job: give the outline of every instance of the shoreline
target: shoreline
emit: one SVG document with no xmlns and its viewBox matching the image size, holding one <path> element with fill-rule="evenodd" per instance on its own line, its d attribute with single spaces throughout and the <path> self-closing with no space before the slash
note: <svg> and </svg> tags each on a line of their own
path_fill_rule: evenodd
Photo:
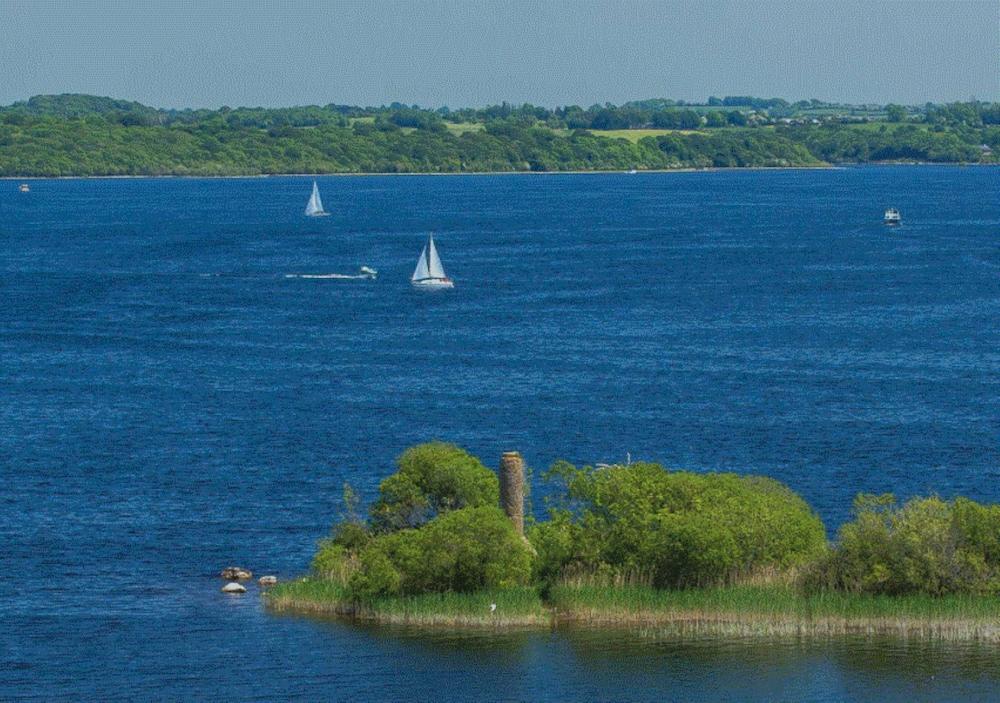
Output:
<svg viewBox="0 0 1000 703">
<path fill-rule="evenodd" d="M 686 610 L 664 612 L 599 610 L 570 612 L 547 609 L 545 616 L 519 615 L 502 617 L 480 616 L 456 616 L 446 613 L 413 615 L 360 610 L 346 604 L 285 604 L 268 602 L 266 606 L 272 614 L 330 618 L 347 622 L 379 626 L 423 628 L 434 630 L 485 630 L 498 631 L 574 629 L 585 630 L 628 631 L 655 629 L 666 635 L 704 635 L 747 638 L 752 637 L 817 638 L 863 636 L 868 637 L 887 637 L 954 642 L 978 642 L 1000 644 L 1000 621 L 986 622 L 973 619 L 937 620 L 930 618 L 870 618 L 771 616 L 753 613 L 716 613 Z"/>
<path fill-rule="evenodd" d="M 503 602 L 503 593 L 442 594 L 383 600 L 366 607 L 344 600 L 338 586 L 319 594 L 295 585 L 317 582 L 294 581 L 263 595 L 266 610 L 273 614 L 328 618 L 366 625 L 473 631 L 561 630 L 654 631 L 665 636 L 700 635 L 747 638 L 754 637 L 824 638 L 845 636 L 894 637 L 936 641 L 1000 643 L 1000 620 L 988 596 L 923 601 L 903 596 L 882 599 L 863 596 L 797 596 L 784 587 L 726 588 L 660 592 L 662 602 L 650 603 L 650 589 L 556 587 L 546 600 L 534 592 L 534 602 L 526 602 L 523 592 L 509 604 Z M 756 595 L 761 601 L 740 606 L 719 604 L 739 591 Z M 492 614 L 486 605 L 493 599 L 501 605 Z M 835 613 L 838 608 L 857 614 Z M 991 607 L 976 612 L 983 604 Z"/>
<path fill-rule="evenodd" d="M 228 179 L 232 180 L 282 178 L 373 177 L 393 176 L 397 177 L 436 176 L 447 177 L 470 176 L 514 176 L 601 175 L 616 174 L 625 175 L 732 172 L 753 171 L 788 171 L 843 170 L 854 168 L 876 166 L 943 167 L 975 167 L 992 168 L 999 167 L 1000 163 L 922 162 L 902 162 L 878 162 L 826 164 L 790 166 L 709 167 L 704 168 L 688 167 L 672 169 L 640 169 L 634 174 L 620 170 L 508 171 L 415 172 L 342 172 L 320 173 L 287 173 L 224 175 L 178 175 L 172 174 L 150 175 L 99 175 L 57 176 L 35 175 L 0 176 L 0 181 L 91 180 L 170 179 L 202 180 L 207 179 Z"/>
</svg>

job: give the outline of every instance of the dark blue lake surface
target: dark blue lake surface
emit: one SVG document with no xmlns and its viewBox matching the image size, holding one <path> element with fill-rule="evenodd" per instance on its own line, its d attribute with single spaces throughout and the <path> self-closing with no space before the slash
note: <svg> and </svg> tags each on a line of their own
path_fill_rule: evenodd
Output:
<svg viewBox="0 0 1000 703">
<path fill-rule="evenodd" d="M 676 638 L 657 633 L 430 634 L 268 615 L 255 595 L 224 598 L 216 573 L 230 562 L 287 578 L 305 570 L 314 547 L 333 521 L 345 479 L 370 496 L 404 447 L 433 437 L 458 442 L 494 465 L 503 449 L 518 448 L 537 470 L 560 458 L 582 463 L 645 459 L 683 468 L 764 473 L 786 482 L 814 505 L 833 531 L 858 491 L 1000 499 L 1000 169 L 895 166 L 837 170 L 681 174 L 319 178 L 329 218 L 304 218 L 309 179 L 33 181 L 30 195 L 0 180 L 0 700 L 284 700 L 567 700 L 995 700 L 1000 697 L 1000 650 L 994 647 L 849 640 L 772 642 Z M 454 291 L 413 291 L 407 282 L 428 231 L 433 230 Z M 350 273 L 363 263 L 380 269 L 376 282 L 285 278 L 289 273 Z M 884 228 L 882 210 L 900 207 L 904 226 Z"/>
</svg>

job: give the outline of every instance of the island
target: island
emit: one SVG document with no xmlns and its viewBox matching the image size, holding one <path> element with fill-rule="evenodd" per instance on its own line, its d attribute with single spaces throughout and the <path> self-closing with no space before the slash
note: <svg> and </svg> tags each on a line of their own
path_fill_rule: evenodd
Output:
<svg viewBox="0 0 1000 703">
<path fill-rule="evenodd" d="M 378 107 L 336 105 L 281 108 L 158 109 L 134 102 L 87 95 L 41 95 L 0 108 L 0 177 L 177 176 L 241 176 L 300 174 L 533 172 L 677 170 L 681 169 L 811 167 L 845 163 L 912 162 L 991 164 L 1000 163 L 1000 104 L 975 101 L 942 105 L 841 105 L 812 100 L 794 102 L 745 96 L 713 97 L 700 104 L 664 99 L 634 101 L 620 105 L 546 107 L 507 104 L 452 110 L 446 107 L 428 109 L 396 103 Z"/>
<path fill-rule="evenodd" d="M 315 554 L 308 575 L 276 585 L 264 594 L 268 610 L 332 616 L 375 623 L 433 627 L 523 628 L 640 626 L 731 635 L 889 635 L 1000 642 L 1000 507 L 961 498 L 918 497 L 901 504 L 890 494 L 856 496 L 852 520 L 842 525 L 832 543 L 818 514 L 790 488 L 768 477 L 672 470 L 647 462 L 579 467 L 558 461 L 544 474 L 551 488 L 546 519 L 533 519 L 530 504 L 531 473 L 517 451 L 502 454 L 498 474 L 456 445 L 434 442 L 411 447 L 400 456 L 397 471 L 381 482 L 377 498 L 363 515 L 356 492 L 345 484 L 341 516 Z"/>
</svg>

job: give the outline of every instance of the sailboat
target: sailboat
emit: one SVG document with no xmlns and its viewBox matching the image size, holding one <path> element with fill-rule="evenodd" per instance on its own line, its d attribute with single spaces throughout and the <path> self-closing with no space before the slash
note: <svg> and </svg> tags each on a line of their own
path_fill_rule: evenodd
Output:
<svg viewBox="0 0 1000 703">
<path fill-rule="evenodd" d="M 310 216 L 326 216 L 330 214 L 322 209 L 323 207 L 316 181 L 314 179 L 312 193 L 305 210 L 305 215 Z"/>
<path fill-rule="evenodd" d="M 428 243 L 423 249 L 411 279 L 411 283 L 415 286 L 430 288 L 454 288 L 454 283 L 446 275 L 437 252 L 432 235 L 430 235 Z"/>
</svg>

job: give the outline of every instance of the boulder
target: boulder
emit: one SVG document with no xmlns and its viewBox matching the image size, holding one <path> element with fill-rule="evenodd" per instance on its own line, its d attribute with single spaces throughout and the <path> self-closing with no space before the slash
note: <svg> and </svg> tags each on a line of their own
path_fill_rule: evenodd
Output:
<svg viewBox="0 0 1000 703">
<path fill-rule="evenodd" d="M 230 594 L 240 594 L 246 592 L 246 588 L 242 585 L 238 583 L 234 582 L 230 582 L 223 586 L 221 590 L 225 593 Z"/>
<path fill-rule="evenodd" d="M 234 566 L 230 566 L 223 569 L 220 574 L 221 578 L 232 581 L 240 581 L 252 579 L 252 572 L 246 569 Z"/>
<path fill-rule="evenodd" d="M 266 575 L 259 578 L 258 582 L 260 586 L 269 586 L 277 584 L 277 577 L 273 575 Z"/>
</svg>

